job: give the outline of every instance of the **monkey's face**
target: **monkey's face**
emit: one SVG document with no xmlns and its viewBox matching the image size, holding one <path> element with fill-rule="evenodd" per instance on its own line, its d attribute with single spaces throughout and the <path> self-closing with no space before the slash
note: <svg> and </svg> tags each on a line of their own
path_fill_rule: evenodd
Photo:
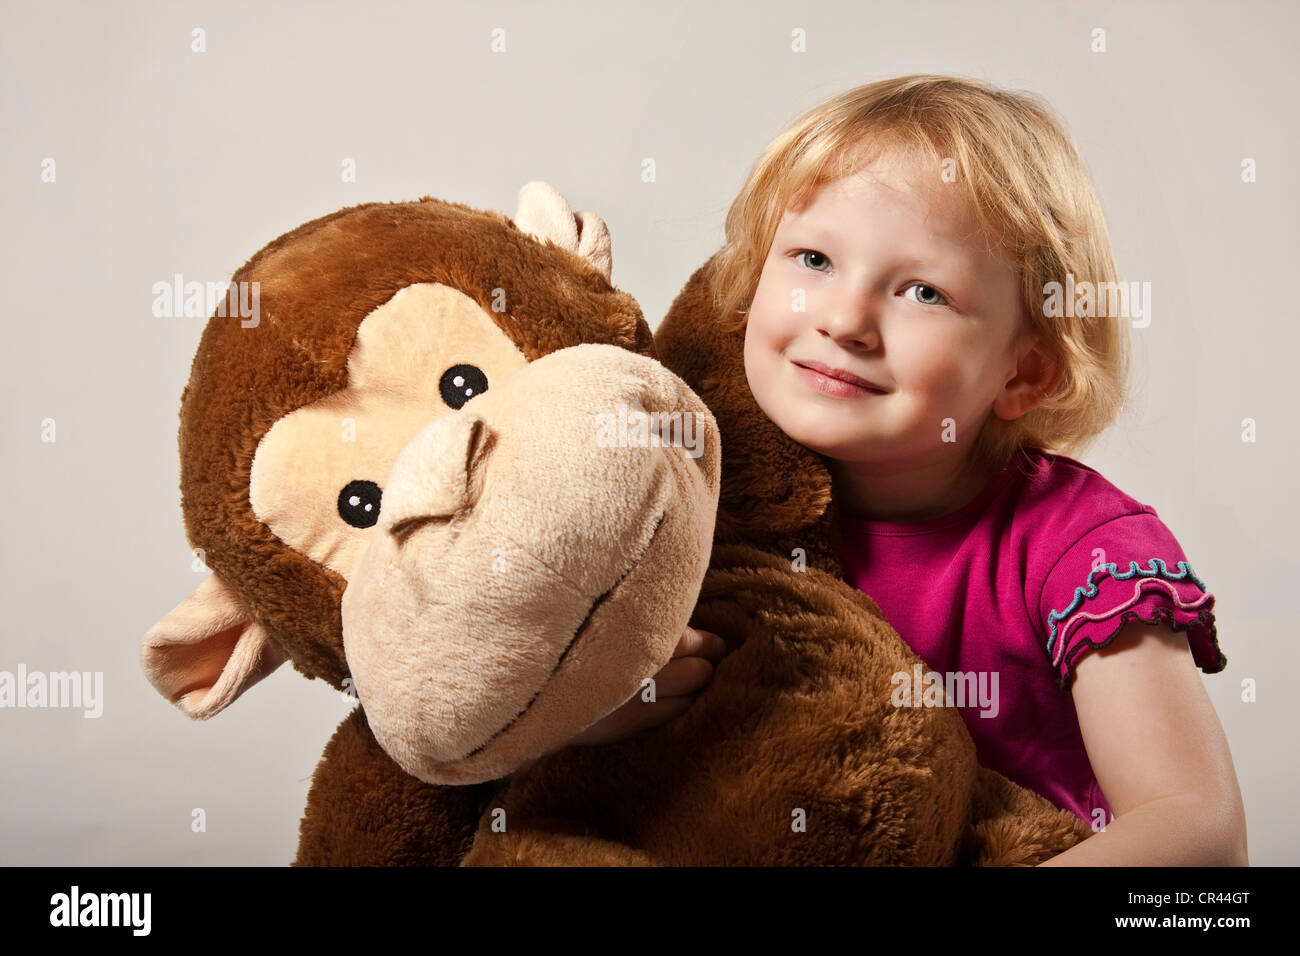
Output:
<svg viewBox="0 0 1300 956">
<path fill-rule="evenodd" d="M 564 742 L 632 696 L 667 661 L 690 614 L 707 563 L 720 473 L 716 427 L 703 404 L 680 380 L 655 360 L 610 345 L 568 347 L 530 363 L 471 299 L 443 284 L 406 287 L 363 320 L 348 365 L 348 388 L 281 418 L 260 441 L 252 467 L 251 500 L 256 515 L 286 544 L 348 580 L 342 603 L 344 647 L 351 676 L 376 738 L 405 770 L 431 783 L 465 783 L 497 778 Z"/>
<path fill-rule="evenodd" d="M 707 566 L 719 480 L 719 451 L 714 422 L 694 393 L 656 361 L 609 345 L 579 345 L 537 359 L 455 411 L 429 422 L 402 450 L 387 477 L 376 522 L 342 600 L 346 658 L 372 729 L 385 750 L 408 772 L 431 783 L 466 783 L 498 778 L 562 743 L 633 696 L 669 658 L 692 610 Z"/>
<path fill-rule="evenodd" d="M 145 636 L 142 663 L 154 686 L 194 718 L 211 717 L 287 659 L 303 672 L 355 690 L 377 739 L 405 770 L 432 783 L 464 783 L 498 778 L 563 743 L 631 697 L 667 661 L 694 607 L 710 551 L 720 480 L 719 438 L 714 420 L 691 389 L 653 358 L 653 339 L 633 299 L 609 286 L 609 237 L 599 216 L 574 212 L 554 188 L 533 182 L 523 188 L 515 221 L 436 200 L 355 207 L 304 225 L 269 244 L 235 276 L 260 283 L 261 321 L 250 328 L 211 318 L 197 353 L 181 414 L 182 502 L 192 543 L 202 547 L 214 573 Z"/>
</svg>

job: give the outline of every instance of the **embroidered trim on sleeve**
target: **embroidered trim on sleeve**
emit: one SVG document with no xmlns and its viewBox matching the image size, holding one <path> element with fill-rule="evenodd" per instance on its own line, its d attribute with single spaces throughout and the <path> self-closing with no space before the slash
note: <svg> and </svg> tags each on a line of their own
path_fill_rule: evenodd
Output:
<svg viewBox="0 0 1300 956">
<path fill-rule="evenodd" d="M 1091 570 L 1084 586 L 1076 588 L 1070 605 L 1062 611 L 1052 610 L 1048 616 L 1047 657 L 1058 674 L 1058 684 L 1064 689 L 1072 683 L 1076 659 L 1087 650 L 1106 647 L 1127 622 L 1136 620 L 1153 625 L 1165 620 L 1174 631 L 1188 631 L 1194 623 L 1202 629 L 1191 648 L 1198 665 L 1205 673 L 1214 673 L 1226 667 L 1226 660 L 1218 647 L 1213 611 L 1214 598 L 1186 561 L 1178 561 L 1178 573 L 1169 571 L 1163 559 L 1151 558 L 1146 569 L 1131 561 L 1127 572 L 1120 572 L 1114 563 L 1105 564 Z M 1128 600 L 1098 613 L 1081 611 L 1084 601 L 1097 597 L 1098 587 L 1093 578 L 1105 574 L 1117 581 L 1134 580 L 1133 593 Z M 1081 628 L 1117 617 L 1119 622 L 1100 644 L 1086 637 L 1070 646 L 1072 638 Z M 1202 593 L 1196 601 L 1186 603 L 1170 581 L 1191 581 Z M 1168 606 L 1152 599 L 1157 597 L 1168 599 Z M 1206 631 L 1209 643 L 1204 645 Z M 1059 629 L 1058 622 L 1065 622 Z"/>
</svg>

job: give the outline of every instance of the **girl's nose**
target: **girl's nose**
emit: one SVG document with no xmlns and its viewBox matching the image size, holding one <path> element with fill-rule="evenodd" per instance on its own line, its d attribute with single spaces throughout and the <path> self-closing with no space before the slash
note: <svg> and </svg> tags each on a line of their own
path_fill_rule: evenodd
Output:
<svg viewBox="0 0 1300 956">
<path fill-rule="evenodd" d="M 832 297 L 825 302 L 816 319 L 820 332 L 847 350 L 872 350 L 878 348 L 881 342 L 879 320 L 880 306 L 869 292 L 858 294 L 845 294 Z"/>
</svg>

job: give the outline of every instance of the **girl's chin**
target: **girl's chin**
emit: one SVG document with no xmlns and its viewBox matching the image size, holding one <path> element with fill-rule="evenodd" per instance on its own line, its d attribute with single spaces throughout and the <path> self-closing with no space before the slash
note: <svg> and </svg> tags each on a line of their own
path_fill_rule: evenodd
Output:
<svg viewBox="0 0 1300 956">
<path fill-rule="evenodd" d="M 870 442 L 870 437 L 861 435 L 828 435 L 823 432 L 810 431 L 806 432 L 796 429 L 786 433 L 797 442 L 824 457 L 842 460 L 849 460 L 861 456 L 864 445 Z"/>
</svg>

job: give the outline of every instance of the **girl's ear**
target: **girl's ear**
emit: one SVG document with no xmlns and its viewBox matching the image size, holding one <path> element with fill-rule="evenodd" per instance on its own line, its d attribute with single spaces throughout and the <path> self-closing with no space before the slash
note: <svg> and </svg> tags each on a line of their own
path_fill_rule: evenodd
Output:
<svg viewBox="0 0 1300 956">
<path fill-rule="evenodd" d="M 1063 367 L 1037 333 L 1031 333 L 1019 347 L 1020 356 L 1015 376 L 1007 381 L 994 403 L 993 412 L 1000 418 L 1010 421 L 1020 417 L 1036 407 L 1057 388 L 1063 376 Z"/>
</svg>

